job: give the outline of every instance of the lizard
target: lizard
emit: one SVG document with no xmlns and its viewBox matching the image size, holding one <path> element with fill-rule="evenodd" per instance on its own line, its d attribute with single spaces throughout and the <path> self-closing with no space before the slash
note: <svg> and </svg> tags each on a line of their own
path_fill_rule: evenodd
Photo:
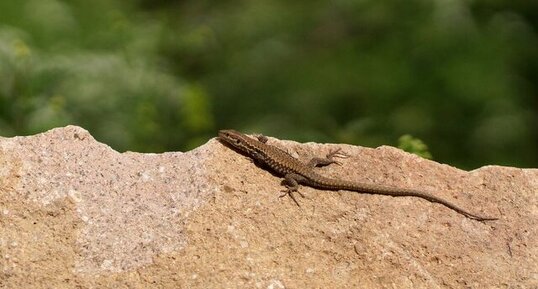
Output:
<svg viewBox="0 0 538 289">
<path fill-rule="evenodd" d="M 290 196 L 297 205 L 300 206 L 292 192 L 297 192 L 303 197 L 305 196 L 297 190 L 300 184 L 319 189 L 336 191 L 341 190 L 353 191 L 359 193 L 363 193 L 393 196 L 406 196 L 422 198 L 431 202 L 441 204 L 457 212 L 470 219 L 481 221 L 489 221 L 499 219 L 494 217 L 479 216 L 468 211 L 446 200 L 424 191 L 409 189 L 391 187 L 383 185 L 363 183 L 359 182 L 326 177 L 316 172 L 314 168 L 318 166 L 323 166 L 335 163 L 339 164 L 333 157 L 349 157 L 345 154 L 340 153 L 340 149 L 331 152 L 324 158 L 314 158 L 307 164 L 302 162 L 285 151 L 275 146 L 267 144 L 268 138 L 259 134 L 256 139 L 231 129 L 227 129 L 218 131 L 218 141 L 253 159 L 255 163 L 270 169 L 278 175 L 284 176 L 283 185 L 287 188 L 281 191 L 285 193 L 279 197 Z"/>
</svg>

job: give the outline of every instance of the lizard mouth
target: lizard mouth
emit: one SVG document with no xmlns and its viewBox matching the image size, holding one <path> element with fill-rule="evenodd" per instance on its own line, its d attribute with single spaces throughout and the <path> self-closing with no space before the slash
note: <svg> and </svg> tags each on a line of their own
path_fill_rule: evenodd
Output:
<svg viewBox="0 0 538 289">
<path fill-rule="evenodd" d="M 218 134 L 218 138 L 222 140 L 229 140 L 231 139 L 230 134 L 231 136 L 230 130 L 219 130 Z"/>
<path fill-rule="evenodd" d="M 240 142 L 240 138 L 236 135 L 238 134 L 236 131 L 228 129 L 224 130 L 220 130 L 218 133 L 218 140 L 219 140 L 224 143 L 235 147 Z"/>
</svg>

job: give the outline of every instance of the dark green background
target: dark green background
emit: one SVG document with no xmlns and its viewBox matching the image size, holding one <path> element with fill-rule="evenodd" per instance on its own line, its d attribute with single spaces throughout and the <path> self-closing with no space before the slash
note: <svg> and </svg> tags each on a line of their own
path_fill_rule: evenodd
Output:
<svg viewBox="0 0 538 289">
<path fill-rule="evenodd" d="M 86 128 L 99 140 L 121 151 L 157 152 L 190 149 L 203 143 L 221 128 L 231 128 L 302 141 L 349 143 L 367 146 L 399 145 L 413 151 L 425 151 L 419 140 L 424 142 L 435 160 L 468 169 L 490 164 L 536 167 L 538 162 L 538 1 L 482 0 L 469 1 L 367 0 L 310 1 L 208 1 L 31 0 L 27 1 L 0 1 L 0 136 L 35 134 L 53 127 L 75 124 Z M 420 140 L 406 137 L 399 143 L 398 138 L 408 133 Z"/>
</svg>

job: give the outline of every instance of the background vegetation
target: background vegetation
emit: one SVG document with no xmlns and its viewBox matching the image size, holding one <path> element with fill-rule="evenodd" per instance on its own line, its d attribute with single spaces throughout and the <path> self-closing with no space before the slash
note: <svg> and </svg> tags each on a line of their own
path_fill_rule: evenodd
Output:
<svg viewBox="0 0 538 289">
<path fill-rule="evenodd" d="M 153 152 L 190 149 L 203 143 L 222 127 L 304 141 L 349 143 L 367 146 L 394 145 L 432 155 L 435 160 L 468 169 L 487 164 L 538 167 L 538 2 L 519 0 L 452 0 L 386 0 L 287 1 L 277 0 L 242 1 L 98 0 L 24 0 L 20 1 L 0 1 L 0 136 L 35 134 L 53 127 L 74 124 L 85 127 L 99 140 L 118 150 Z"/>
</svg>

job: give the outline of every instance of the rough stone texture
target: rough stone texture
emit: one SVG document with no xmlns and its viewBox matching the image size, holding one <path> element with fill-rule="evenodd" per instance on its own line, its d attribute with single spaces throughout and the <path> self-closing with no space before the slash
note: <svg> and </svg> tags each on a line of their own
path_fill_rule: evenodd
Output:
<svg viewBox="0 0 538 289">
<path fill-rule="evenodd" d="M 420 158 L 391 147 L 367 148 L 345 145 L 302 144 L 270 138 L 269 143 L 279 146 L 305 161 L 311 156 L 324 156 L 331 148 L 340 147 L 352 157 L 342 160 L 343 165 L 320 168 L 320 172 L 329 176 L 404 187 L 424 188 L 477 213 L 498 216 L 501 220 L 490 222 L 473 221 L 443 206 L 412 197 L 392 197 L 354 193 L 345 191 L 334 192 L 302 187 L 301 208 L 288 198 L 279 198 L 281 180 L 215 140 L 187 153 L 142 154 L 129 152 L 121 154 L 98 142 L 83 128 L 68 126 L 30 137 L 0 138 L 0 288 L 334 288 L 538 288 L 538 170 L 490 166 L 467 172 Z"/>
</svg>

